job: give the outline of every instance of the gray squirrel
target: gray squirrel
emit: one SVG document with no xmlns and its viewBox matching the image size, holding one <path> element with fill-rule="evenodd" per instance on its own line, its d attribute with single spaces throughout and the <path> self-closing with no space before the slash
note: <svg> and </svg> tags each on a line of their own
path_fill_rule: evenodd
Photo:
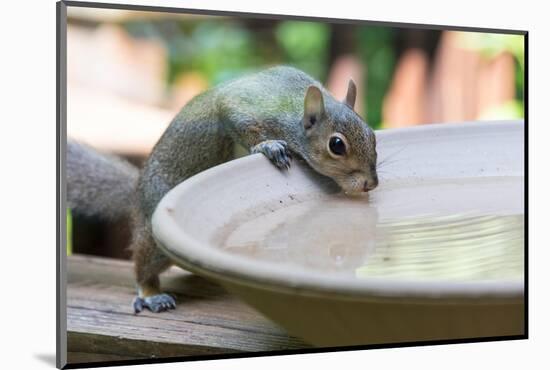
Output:
<svg viewBox="0 0 550 370">
<path fill-rule="evenodd" d="M 99 153 L 88 147 L 69 140 L 67 148 L 67 183 L 68 205 L 75 213 L 115 219 L 124 214 L 130 215 L 132 222 L 132 239 L 130 247 L 133 253 L 138 294 L 133 303 L 134 312 L 138 313 L 145 308 L 158 313 L 175 307 L 175 299 L 160 290 L 159 275 L 173 263 L 156 245 L 151 230 L 151 218 L 157 204 L 168 191 L 184 180 L 202 171 L 231 159 L 233 144 L 240 144 L 252 153 L 262 153 L 281 170 L 289 169 L 292 155 L 301 158 L 317 172 L 335 181 L 345 193 L 354 194 L 370 191 L 378 185 L 376 141 L 374 132 L 353 109 L 356 96 L 356 85 L 350 79 L 346 97 L 342 102 L 333 98 L 321 84 L 305 73 L 292 67 L 279 66 L 245 76 L 216 86 L 195 97 L 181 109 L 152 150 L 141 171 L 119 158 Z"/>
</svg>

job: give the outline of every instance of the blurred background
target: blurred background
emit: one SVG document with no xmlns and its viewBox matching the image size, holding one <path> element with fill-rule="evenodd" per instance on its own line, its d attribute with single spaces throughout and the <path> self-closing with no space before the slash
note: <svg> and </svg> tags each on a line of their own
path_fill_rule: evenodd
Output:
<svg viewBox="0 0 550 370">
<path fill-rule="evenodd" d="M 193 97 L 213 85 L 271 65 L 288 64 L 303 70 L 320 81 L 339 99 L 345 96 L 348 78 L 353 78 L 359 88 L 356 110 L 373 128 L 384 129 L 431 123 L 524 118 L 524 37 L 519 35 L 393 28 L 377 26 L 218 16 L 208 16 L 69 7 L 67 39 L 67 135 L 96 148 L 121 155 L 139 165 L 147 155 L 175 114 Z M 74 252 L 128 258 L 127 244 L 128 232 L 125 221 L 107 226 L 92 220 L 73 220 L 72 247 Z"/>
</svg>

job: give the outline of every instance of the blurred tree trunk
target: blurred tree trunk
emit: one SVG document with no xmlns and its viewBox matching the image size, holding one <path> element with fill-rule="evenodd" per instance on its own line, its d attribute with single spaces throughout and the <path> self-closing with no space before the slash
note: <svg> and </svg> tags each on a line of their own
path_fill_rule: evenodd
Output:
<svg viewBox="0 0 550 370">
<path fill-rule="evenodd" d="M 415 125 L 425 122 L 426 106 L 427 81 L 429 64 L 427 54 L 424 50 L 416 48 L 411 48 L 406 50 L 399 60 L 395 70 L 393 80 L 388 93 L 384 101 L 383 110 L 383 119 L 387 127 L 401 127 Z"/>
<path fill-rule="evenodd" d="M 514 57 L 508 52 L 497 55 L 493 60 L 485 61 L 480 69 L 480 75 L 478 79 L 478 103 L 476 109 L 477 118 L 489 110 L 499 106 L 514 99 L 515 95 L 515 83 L 514 79 L 515 67 Z"/>
<path fill-rule="evenodd" d="M 447 31 L 443 36 L 436 55 L 436 59 L 428 94 L 429 107 L 426 122 L 449 122 L 466 121 L 479 119 L 481 115 L 489 109 L 500 106 L 514 98 L 514 58 L 508 53 L 502 53 L 493 58 L 485 57 L 481 54 L 481 51 L 466 47 L 461 39 L 463 33 Z"/>
<path fill-rule="evenodd" d="M 413 32 L 400 33 L 397 44 L 401 50 L 391 84 L 384 102 L 383 118 L 386 127 L 399 127 L 424 123 L 469 121 L 479 119 L 484 113 L 514 99 L 514 85 L 514 57 L 508 53 L 502 53 L 492 57 L 484 56 L 480 50 L 468 45 L 462 32 L 444 31 L 439 40 L 433 37 L 433 32 L 417 30 Z M 428 36 L 422 36 L 422 32 L 427 32 Z M 434 42 L 438 43 L 436 48 Z"/>
<path fill-rule="evenodd" d="M 444 32 L 436 56 L 435 64 L 429 90 L 429 107 L 426 122 L 455 122 L 475 119 L 476 112 L 477 90 L 471 86 L 476 86 L 481 64 L 481 56 L 476 51 L 464 49 L 460 44 L 459 33 L 455 32 Z"/>
<path fill-rule="evenodd" d="M 428 81 L 431 62 L 440 36 L 439 32 L 424 30 L 411 30 L 407 32 L 399 32 L 396 40 L 398 56 L 398 61 L 394 73 L 391 84 L 383 104 L 383 121 L 386 127 L 400 127 L 420 124 L 426 122 L 427 110 Z"/>
<path fill-rule="evenodd" d="M 361 115 L 365 116 L 364 104 L 365 84 L 367 66 L 359 57 L 357 53 L 357 45 L 358 41 L 356 35 L 357 27 L 353 25 L 339 24 L 332 24 L 332 31 L 329 52 L 329 71 L 326 83 L 327 88 L 336 98 L 341 100 L 345 98 L 349 80 L 352 79 L 355 83 L 357 87 L 357 95 L 354 110 Z"/>
</svg>

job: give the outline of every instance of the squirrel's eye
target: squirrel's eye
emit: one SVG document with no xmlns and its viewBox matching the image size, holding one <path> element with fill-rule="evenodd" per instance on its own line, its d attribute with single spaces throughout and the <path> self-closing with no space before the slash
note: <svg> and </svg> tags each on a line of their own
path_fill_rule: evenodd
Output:
<svg viewBox="0 0 550 370">
<path fill-rule="evenodd" d="M 340 137 L 334 136 L 330 138 L 329 143 L 329 148 L 332 153 L 339 156 L 342 156 L 346 154 L 346 146 L 344 142 Z"/>
</svg>

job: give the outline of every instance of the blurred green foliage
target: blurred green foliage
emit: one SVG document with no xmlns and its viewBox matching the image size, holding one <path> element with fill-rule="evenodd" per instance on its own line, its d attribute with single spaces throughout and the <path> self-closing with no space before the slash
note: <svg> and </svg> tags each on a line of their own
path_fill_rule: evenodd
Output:
<svg viewBox="0 0 550 370">
<path fill-rule="evenodd" d="M 70 209 L 67 209 L 66 224 L 66 229 L 67 235 L 66 244 L 67 254 L 69 257 L 72 253 L 72 217 Z"/>
<path fill-rule="evenodd" d="M 325 82 L 329 67 L 329 59 L 331 28 L 329 24 L 317 22 L 289 21 L 276 22 L 272 37 L 266 37 L 265 33 L 255 33 L 245 24 L 236 20 L 225 19 L 222 22 L 210 19 L 197 21 L 172 21 L 139 20 L 127 22 L 124 27 L 136 37 L 153 37 L 161 40 L 167 47 L 169 58 L 167 82 L 172 83 L 182 72 L 193 71 L 201 73 L 211 85 L 219 83 L 263 66 L 275 64 L 290 64 Z M 367 121 L 375 127 L 380 127 L 383 99 L 391 80 L 393 69 L 395 65 L 394 30 L 382 27 L 366 27 L 357 27 L 358 39 L 358 52 L 369 67 L 368 86 L 364 104 L 367 108 Z"/>
<path fill-rule="evenodd" d="M 189 36 L 176 38 L 168 44 L 169 48 L 171 78 L 183 71 L 193 70 L 202 72 L 213 83 L 219 82 L 253 66 L 257 65 L 259 61 L 253 47 L 253 39 L 250 33 L 241 27 L 231 24 L 207 22 L 197 24 L 197 26 Z"/>
<path fill-rule="evenodd" d="M 482 118 L 490 119 L 501 118 L 522 118 L 524 115 L 524 76 L 525 68 L 524 45 L 524 36 L 519 35 L 465 32 L 461 34 L 461 45 L 465 48 L 479 52 L 487 59 L 491 59 L 504 52 L 509 53 L 514 56 L 516 68 L 515 69 L 515 100 L 506 103 L 500 107 L 494 107 L 483 114 Z"/>
<path fill-rule="evenodd" d="M 152 37 L 160 39 L 166 46 L 168 51 L 168 73 L 167 82 L 172 84 L 181 73 L 192 71 L 202 74 L 212 85 L 236 76 L 262 64 L 262 60 L 256 51 L 255 39 L 251 33 L 238 22 L 192 21 L 187 22 L 143 20 L 129 22 L 125 24 L 128 31 L 135 36 L 142 37 Z"/>
<path fill-rule="evenodd" d="M 324 80 L 328 67 L 328 47 L 330 36 L 330 28 L 328 24 L 321 23 L 290 21 L 286 21 L 280 23 L 275 30 L 276 39 L 279 46 L 283 49 L 285 62 L 293 65 L 302 70 L 306 71 L 315 78 L 320 80 Z"/>
<path fill-rule="evenodd" d="M 145 19 L 128 21 L 124 25 L 133 36 L 157 38 L 165 44 L 168 51 L 168 74 L 166 78 L 169 86 L 183 73 L 196 72 L 202 75 L 211 86 L 243 74 L 269 65 L 286 64 L 299 68 L 325 83 L 329 69 L 331 44 L 339 40 L 331 40 L 332 28 L 330 24 L 318 22 L 258 20 L 250 20 L 235 18 L 187 18 L 183 20 L 171 19 Z M 382 116 L 383 102 L 391 82 L 397 61 L 399 35 L 407 31 L 403 29 L 373 26 L 357 26 L 353 32 L 357 43 L 355 51 L 367 67 L 364 102 L 367 122 L 374 128 L 383 127 Z M 490 117 L 523 117 L 524 38 L 520 35 L 487 34 L 472 32 L 463 32 L 463 47 L 477 50 L 489 59 L 504 51 L 509 52 L 516 57 L 516 100 L 501 107 L 496 107 L 486 114 Z"/>
<path fill-rule="evenodd" d="M 291 64 L 320 79 L 326 74 L 328 66 L 328 48 L 331 28 L 327 24 L 312 22 L 286 21 L 278 22 L 271 35 L 253 32 L 248 26 L 237 20 L 225 20 L 221 22 L 213 20 L 189 21 L 182 22 L 172 21 L 137 20 L 125 23 L 126 29 L 135 37 L 153 37 L 162 41 L 167 47 L 169 59 L 167 82 L 172 83 L 182 73 L 189 71 L 199 72 L 213 85 L 266 65 L 279 64 Z"/>
<path fill-rule="evenodd" d="M 366 119 L 370 126 L 377 129 L 382 126 L 382 113 L 383 101 L 390 84 L 396 62 L 395 39 L 395 33 L 394 29 L 378 27 L 359 27 L 359 54 L 368 67 L 367 81 L 363 81 L 367 87 L 365 97 Z"/>
</svg>

